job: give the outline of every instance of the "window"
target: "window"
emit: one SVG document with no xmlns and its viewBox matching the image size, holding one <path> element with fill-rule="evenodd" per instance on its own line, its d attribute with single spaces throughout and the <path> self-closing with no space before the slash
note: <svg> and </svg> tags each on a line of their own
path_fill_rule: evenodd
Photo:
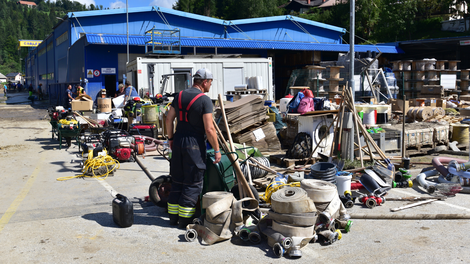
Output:
<svg viewBox="0 0 470 264">
<path fill-rule="evenodd" d="M 188 80 L 187 76 L 189 76 L 182 73 L 188 73 L 190 77 L 191 76 L 191 69 L 174 69 L 174 73 L 178 75 L 174 75 L 174 81 L 175 93 L 179 93 L 181 91 L 185 89 L 186 85 L 188 85 L 188 88 L 191 87 L 191 79 L 189 78 Z"/>
<path fill-rule="evenodd" d="M 47 47 L 47 51 L 50 51 L 52 49 L 53 43 L 52 42 L 48 44 Z"/>
<path fill-rule="evenodd" d="M 63 34 L 56 38 L 56 46 L 58 46 L 67 40 L 68 40 L 68 31 L 64 32 Z"/>
</svg>

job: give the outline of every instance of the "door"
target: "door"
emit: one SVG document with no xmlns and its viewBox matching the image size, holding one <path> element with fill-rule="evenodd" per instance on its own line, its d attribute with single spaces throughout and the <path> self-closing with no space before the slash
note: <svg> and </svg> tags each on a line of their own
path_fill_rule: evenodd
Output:
<svg viewBox="0 0 470 264">
<path fill-rule="evenodd" d="M 110 75 L 104 75 L 105 79 L 105 87 L 107 96 L 112 98 L 115 96 L 117 88 L 116 83 L 116 75 L 112 74 Z"/>
</svg>

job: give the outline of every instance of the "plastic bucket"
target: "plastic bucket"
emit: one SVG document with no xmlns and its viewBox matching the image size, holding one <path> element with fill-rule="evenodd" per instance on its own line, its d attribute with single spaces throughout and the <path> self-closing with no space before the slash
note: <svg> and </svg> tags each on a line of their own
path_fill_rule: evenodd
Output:
<svg viewBox="0 0 470 264">
<path fill-rule="evenodd" d="M 310 177 L 314 179 L 322 180 L 333 183 L 334 185 L 336 182 L 336 173 L 337 171 L 336 166 L 334 163 L 324 162 L 320 162 L 313 164 L 310 168 L 311 172 L 310 173 Z"/>
<path fill-rule="evenodd" d="M 226 100 L 232 102 L 233 102 L 234 96 L 232 95 L 226 95 Z"/>
<path fill-rule="evenodd" d="M 352 175 L 353 174 L 349 173 L 342 175 L 336 175 L 336 184 L 338 191 L 339 195 L 343 195 L 345 191 L 350 191 L 351 189 L 351 183 Z"/>
<path fill-rule="evenodd" d="M 281 98 L 280 101 L 280 112 L 287 112 L 287 106 L 289 102 L 290 102 L 292 98 Z"/>
<path fill-rule="evenodd" d="M 149 124 L 157 123 L 158 121 L 158 106 L 156 105 L 146 105 L 142 106 L 142 119 L 143 123 L 151 123 Z"/>
</svg>

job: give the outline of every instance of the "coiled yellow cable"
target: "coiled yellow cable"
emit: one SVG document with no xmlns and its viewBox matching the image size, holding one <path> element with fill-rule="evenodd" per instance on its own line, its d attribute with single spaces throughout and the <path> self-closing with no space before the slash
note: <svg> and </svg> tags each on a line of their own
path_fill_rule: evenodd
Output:
<svg viewBox="0 0 470 264">
<path fill-rule="evenodd" d="M 272 182 L 268 185 L 264 194 L 261 198 L 263 200 L 267 203 L 271 203 L 271 197 L 273 193 L 282 188 L 287 186 L 294 187 L 300 187 L 300 182 L 285 183 L 280 181 L 275 181 L 273 182 Z"/>
<path fill-rule="evenodd" d="M 73 176 L 61 177 L 57 178 L 58 181 L 63 181 L 75 178 L 96 178 L 100 180 L 105 180 L 108 176 L 111 173 L 120 167 L 119 161 L 115 159 L 108 155 L 104 156 L 99 156 L 87 159 L 84 163 L 82 170 L 82 175 Z M 101 166 L 106 166 L 107 170 L 106 174 L 100 175 L 96 175 L 94 170 L 98 170 Z M 91 176 L 85 174 L 90 171 L 94 174 Z"/>
</svg>

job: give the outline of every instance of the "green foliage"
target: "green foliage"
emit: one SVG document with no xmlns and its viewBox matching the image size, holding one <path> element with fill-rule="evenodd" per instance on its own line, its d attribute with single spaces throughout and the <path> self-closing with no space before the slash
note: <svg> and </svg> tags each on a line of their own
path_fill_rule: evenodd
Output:
<svg viewBox="0 0 470 264">
<path fill-rule="evenodd" d="M 47 0 L 37 0 L 33 1 L 38 5 L 34 8 L 29 8 L 25 6 L 17 4 L 17 1 L 7 0 L 0 0 L 0 73 L 5 75 L 11 72 L 21 72 L 20 58 L 24 58 L 27 54 L 26 48 L 18 52 L 18 39 L 42 40 L 52 32 L 52 28 L 58 21 L 56 17 L 63 17 L 66 13 L 74 11 L 81 11 L 97 9 L 96 6 L 87 7 L 75 1 L 65 0 L 58 0 L 54 2 Z M 104 7 L 100 6 L 101 10 Z"/>
<path fill-rule="evenodd" d="M 242 0 L 244 1 L 236 0 L 178 0 L 175 4 L 174 9 L 187 12 L 230 20 L 248 18 L 264 17 L 282 15 L 283 13 L 283 9 L 277 8 L 286 2 L 285 0 Z"/>
</svg>

